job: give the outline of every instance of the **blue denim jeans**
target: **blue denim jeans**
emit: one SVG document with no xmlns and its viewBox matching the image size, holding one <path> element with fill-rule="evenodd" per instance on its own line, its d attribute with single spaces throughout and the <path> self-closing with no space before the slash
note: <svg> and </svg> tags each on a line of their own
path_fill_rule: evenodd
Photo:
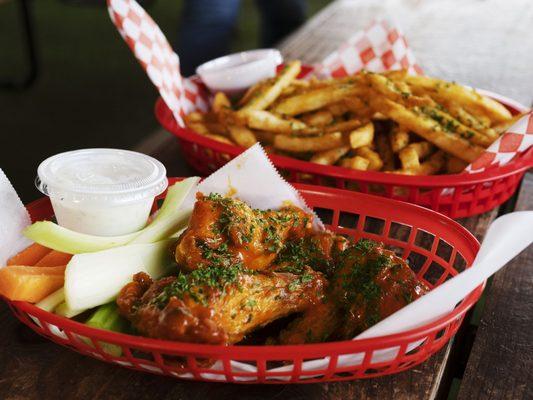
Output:
<svg viewBox="0 0 533 400">
<path fill-rule="evenodd" d="M 182 73 L 186 76 L 193 74 L 197 66 L 206 61 L 229 53 L 232 36 L 234 32 L 239 10 L 240 0 L 185 0 L 179 31 L 177 50 L 180 60 Z M 306 11 L 306 0 L 255 0 L 261 17 L 260 47 L 271 47 L 304 22 Z"/>
</svg>

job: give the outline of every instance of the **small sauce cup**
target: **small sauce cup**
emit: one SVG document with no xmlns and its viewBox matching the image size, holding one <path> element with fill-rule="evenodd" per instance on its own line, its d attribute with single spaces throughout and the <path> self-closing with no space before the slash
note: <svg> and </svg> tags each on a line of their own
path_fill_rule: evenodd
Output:
<svg viewBox="0 0 533 400">
<path fill-rule="evenodd" d="M 199 66 L 196 71 L 209 90 L 214 93 L 221 91 L 231 96 L 238 95 L 248 88 L 261 80 L 276 76 L 276 67 L 282 63 L 283 59 L 279 51 L 274 49 L 260 49 L 258 50 L 246 51 L 225 56 L 209 61 Z"/>
<path fill-rule="evenodd" d="M 39 165 L 36 185 L 39 190 L 50 198 L 58 224 L 66 228 L 82 233 L 103 236 L 113 236 L 127 234 L 140 230 L 146 225 L 154 199 L 168 187 L 165 167 L 157 160 L 144 154 L 125 150 L 99 148 L 101 149 L 85 149 L 60 153 L 45 160 Z"/>
</svg>

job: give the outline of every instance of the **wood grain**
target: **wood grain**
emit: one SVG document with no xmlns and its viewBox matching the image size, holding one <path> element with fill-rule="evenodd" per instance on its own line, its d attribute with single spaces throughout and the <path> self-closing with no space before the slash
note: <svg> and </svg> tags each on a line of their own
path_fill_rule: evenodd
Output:
<svg viewBox="0 0 533 400">
<path fill-rule="evenodd" d="M 533 246 L 531 246 L 495 275 L 489 291 L 480 324 L 459 392 L 459 399 L 533 399 L 533 270 Z M 524 180 L 517 203 L 516 210 L 533 210 L 533 174 L 528 174 Z"/>
</svg>

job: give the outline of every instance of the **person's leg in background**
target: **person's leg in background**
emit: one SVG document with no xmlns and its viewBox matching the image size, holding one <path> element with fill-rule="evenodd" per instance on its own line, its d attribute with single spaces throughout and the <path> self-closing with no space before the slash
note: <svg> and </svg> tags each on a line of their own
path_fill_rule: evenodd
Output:
<svg viewBox="0 0 533 400">
<path fill-rule="evenodd" d="M 240 0 L 185 0 L 179 30 L 177 50 L 180 60 L 182 74 L 188 76 L 195 73 L 195 68 L 202 63 L 211 59 L 227 54 L 230 50 L 231 36 L 234 31 L 239 11 Z"/>
<path fill-rule="evenodd" d="M 286 36 L 292 32 L 302 24 L 306 20 L 307 6 L 307 0 L 255 0 L 260 13 L 261 19 L 261 47 L 271 47 L 275 45 Z"/>
</svg>

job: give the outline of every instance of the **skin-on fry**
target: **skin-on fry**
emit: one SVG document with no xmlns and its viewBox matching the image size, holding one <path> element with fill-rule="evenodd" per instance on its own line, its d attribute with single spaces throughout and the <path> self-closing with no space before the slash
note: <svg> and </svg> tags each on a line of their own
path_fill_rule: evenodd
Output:
<svg viewBox="0 0 533 400">
<path fill-rule="evenodd" d="M 231 139 L 232 139 L 239 145 L 247 148 L 257 143 L 257 139 L 252 131 L 246 127 L 234 125 L 228 127 L 229 131 Z"/>
<path fill-rule="evenodd" d="M 261 110 L 265 109 L 276 100 L 284 88 L 288 86 L 296 77 L 300 73 L 301 67 L 300 61 L 293 61 L 288 63 L 278 76 L 273 81 L 271 84 L 257 91 L 253 96 L 239 111 L 241 113 L 245 113 L 249 110 Z"/>
<path fill-rule="evenodd" d="M 348 145 L 339 147 L 324 151 L 315 153 L 311 158 L 310 161 L 319 164 L 328 165 L 332 165 L 336 163 L 340 158 L 347 154 L 350 149 Z"/>
<path fill-rule="evenodd" d="M 363 157 L 369 161 L 367 169 L 377 171 L 382 169 L 383 165 L 383 161 L 378 153 L 370 148 L 369 146 L 364 146 L 355 150 L 356 155 Z"/>
<path fill-rule="evenodd" d="M 468 162 L 472 162 L 484 152 L 483 148 L 472 144 L 465 139 L 461 138 L 456 135 L 443 131 L 438 123 L 423 114 L 417 114 L 402 105 L 385 98 L 377 98 L 371 98 L 371 105 L 394 121 L 410 130 L 441 149 L 451 154 Z"/>
<path fill-rule="evenodd" d="M 359 156 L 355 156 L 353 157 L 346 158 L 342 160 L 341 159 L 340 166 L 348 168 L 358 170 L 367 170 L 370 163 L 371 162 L 367 159 L 363 157 Z"/>
<path fill-rule="evenodd" d="M 328 150 L 344 145 L 344 139 L 342 133 L 338 132 L 326 134 L 321 136 L 311 137 L 297 137 L 282 135 L 277 135 L 274 139 L 274 147 L 277 149 L 286 151 L 299 153 L 304 152 L 312 152 Z"/>
<path fill-rule="evenodd" d="M 299 95 L 289 97 L 279 102 L 273 109 L 275 113 L 292 116 L 319 109 L 333 103 L 341 101 L 344 98 L 349 96 L 358 95 L 362 90 L 360 87 L 352 85 L 343 85 L 339 86 L 331 86 L 312 90 Z"/>
<path fill-rule="evenodd" d="M 446 169 L 448 173 L 452 174 L 456 174 L 462 172 L 465 168 L 469 164 L 458 158 L 452 156 L 448 156 L 447 158 L 446 165 Z"/>
<path fill-rule="evenodd" d="M 408 131 L 399 126 L 395 124 L 390 132 L 390 143 L 393 153 L 397 153 L 404 148 L 408 144 L 410 139 Z"/>
<path fill-rule="evenodd" d="M 307 127 L 303 122 L 296 119 L 284 119 L 268 111 L 260 110 L 251 110 L 246 113 L 247 121 L 247 125 L 251 128 L 286 134 L 289 134 L 295 131 L 301 130 Z"/>
<path fill-rule="evenodd" d="M 351 148 L 356 149 L 360 147 L 368 146 L 372 143 L 374 135 L 374 126 L 372 122 L 371 122 L 349 133 L 349 140 Z"/>
<path fill-rule="evenodd" d="M 323 127 L 332 123 L 334 118 L 331 112 L 327 110 L 321 110 L 319 111 L 313 112 L 305 115 L 301 118 L 305 124 L 315 127 Z"/>
<path fill-rule="evenodd" d="M 378 132 L 380 133 L 375 134 L 375 141 L 376 149 L 380 157 L 383 161 L 383 170 L 389 171 L 394 169 L 394 156 L 392 150 L 387 133 L 383 132 Z"/>
<path fill-rule="evenodd" d="M 424 76 L 413 76 L 409 75 L 405 77 L 406 82 L 412 87 L 414 92 L 425 92 L 437 101 L 452 101 L 462 105 L 465 110 L 474 115 L 481 114 L 487 116 L 496 123 L 505 121 L 511 118 L 510 112 L 501 104 L 496 101 L 481 95 L 474 90 L 452 83 Z"/>
</svg>

